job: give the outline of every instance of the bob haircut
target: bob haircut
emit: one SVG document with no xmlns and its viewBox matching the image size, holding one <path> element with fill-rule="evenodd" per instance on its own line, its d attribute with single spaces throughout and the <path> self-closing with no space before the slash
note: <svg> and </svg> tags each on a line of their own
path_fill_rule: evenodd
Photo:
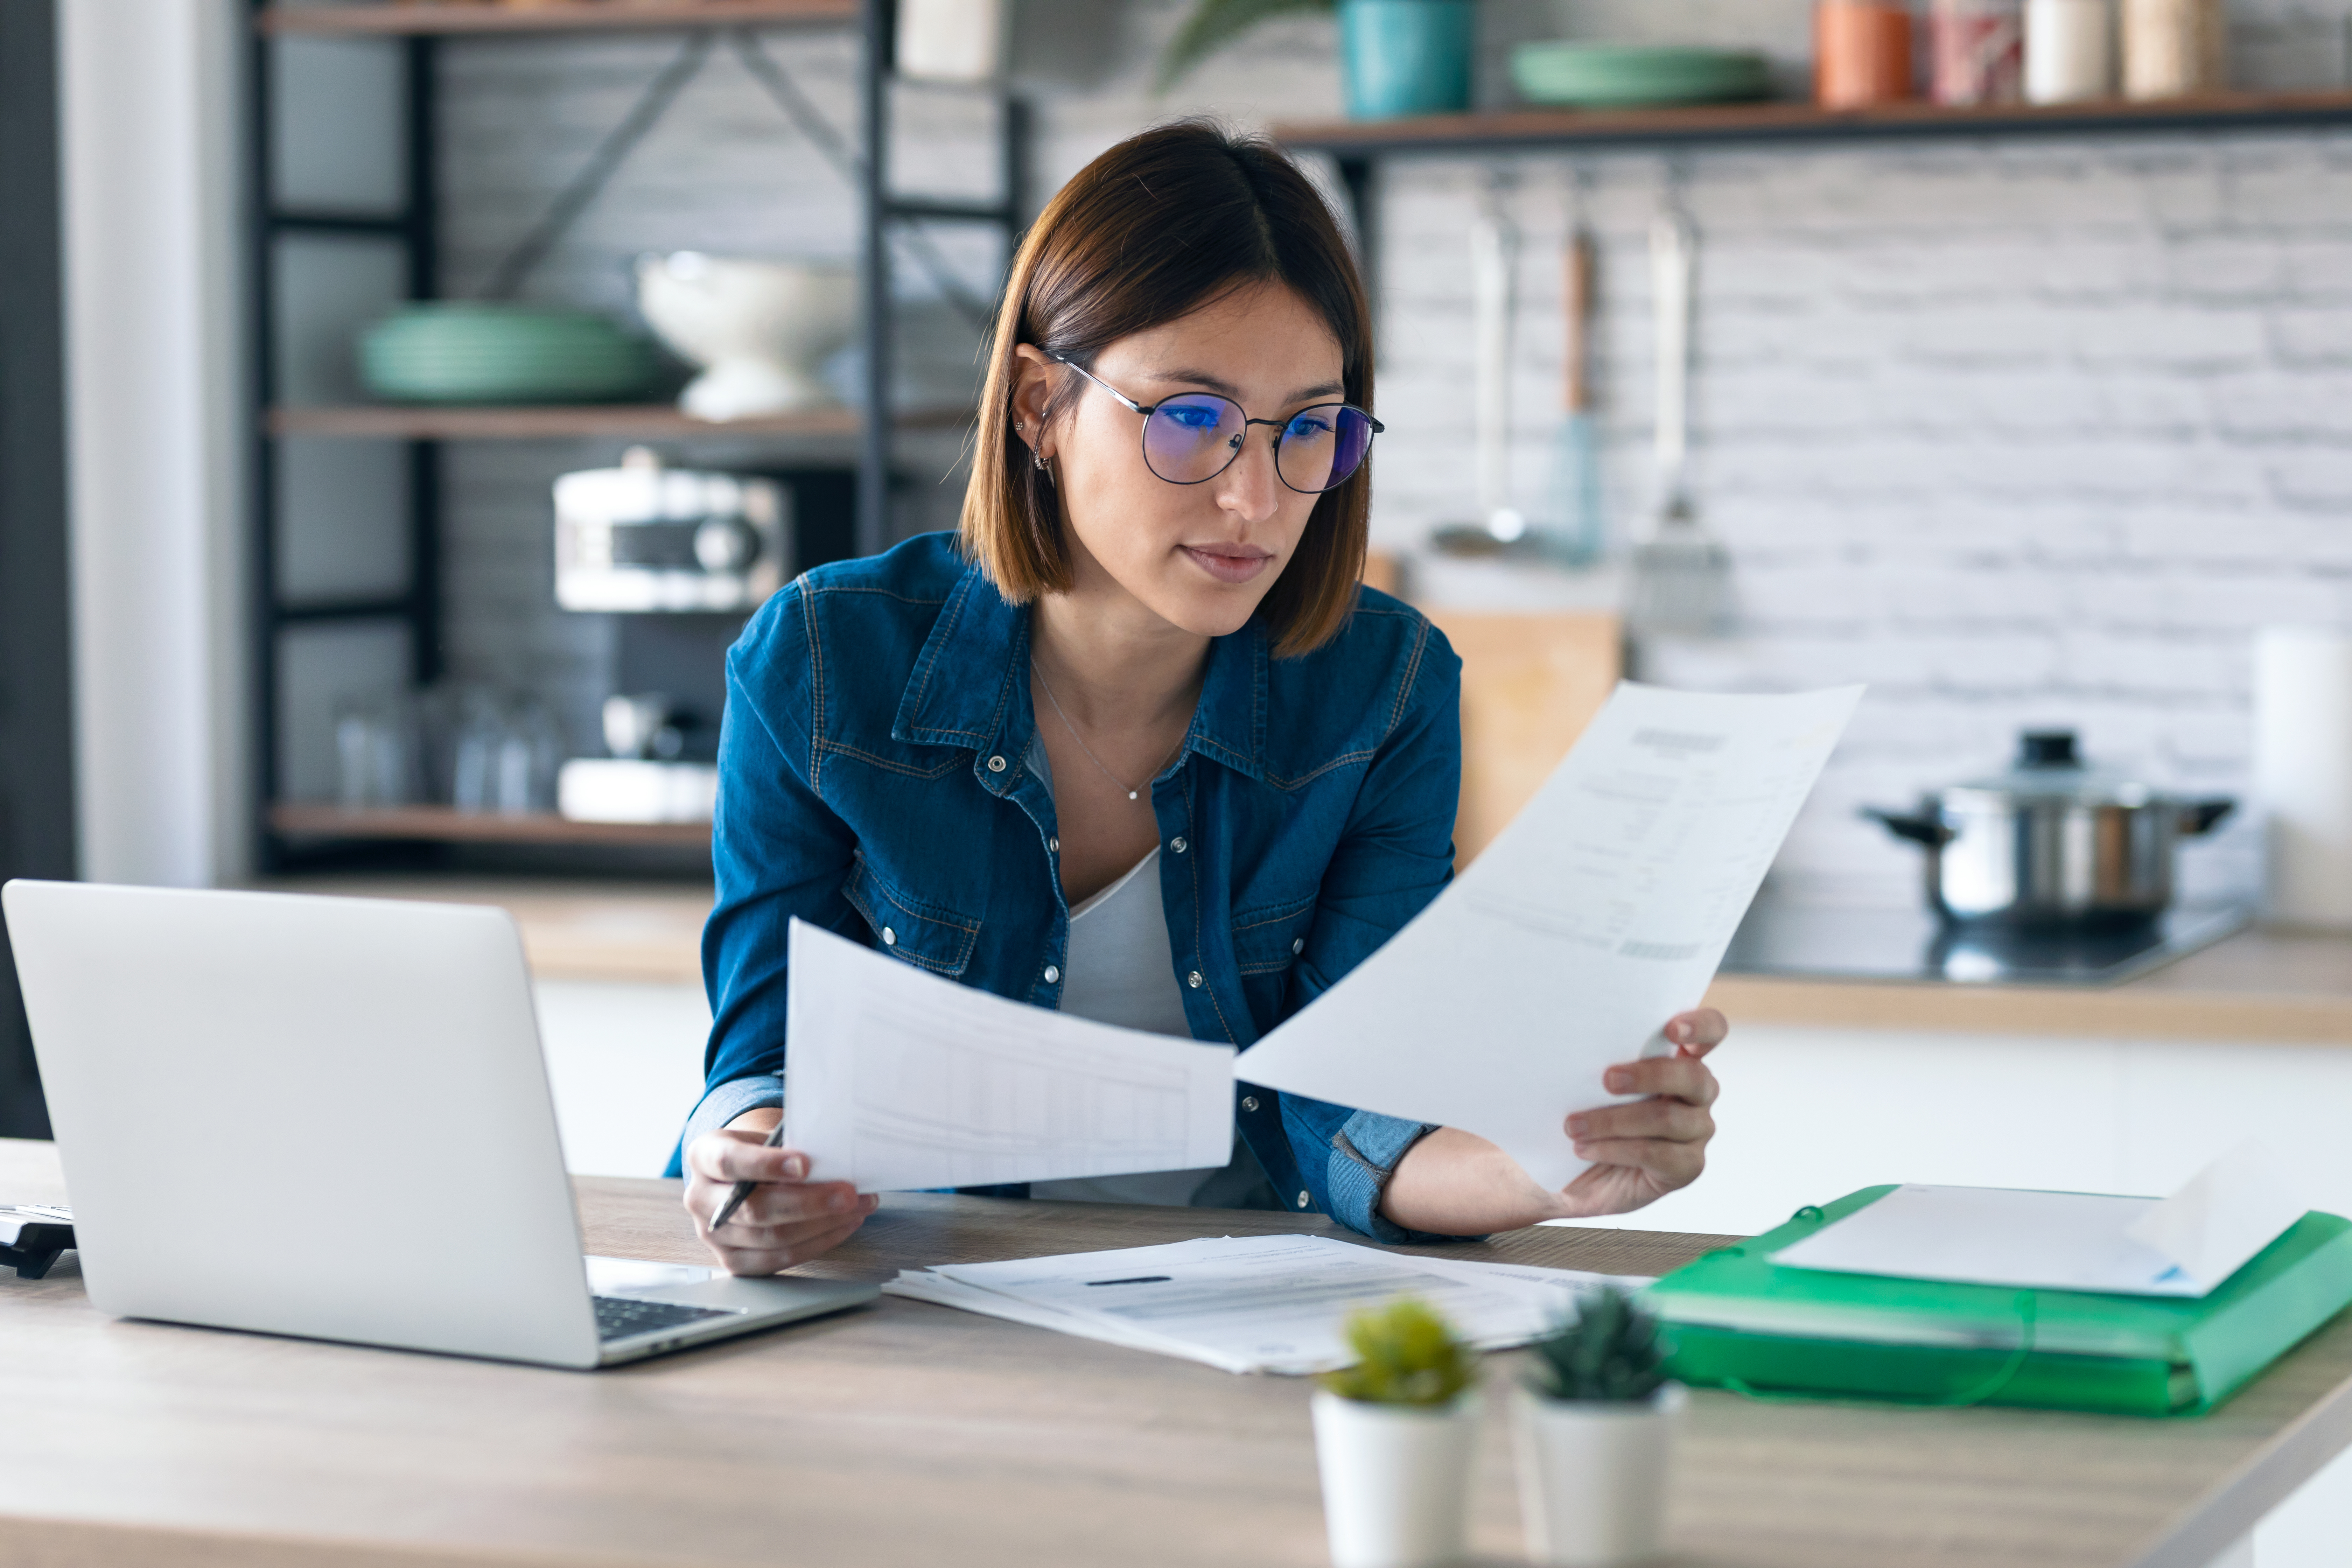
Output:
<svg viewBox="0 0 2352 1568">
<path fill-rule="evenodd" d="M 1344 400 L 1369 411 L 1372 401 L 1371 325 L 1366 295 L 1348 246 L 1325 200 L 1293 163 L 1269 142 L 1187 120 L 1149 130 L 1103 153 L 1054 196 L 1018 247 L 995 325 L 960 531 L 964 549 L 1011 604 L 1029 604 L 1043 594 L 1067 591 L 1074 579 L 1055 491 L 1010 430 L 1020 343 L 1087 365 L 1113 341 L 1178 320 L 1236 289 L 1269 281 L 1288 287 L 1324 320 L 1342 350 Z M 1370 493 L 1370 457 L 1352 477 L 1318 498 L 1297 551 L 1258 609 L 1280 658 L 1302 656 L 1336 637 L 1354 607 L 1366 550 Z M 1087 387 L 1083 377 L 1064 374 L 1048 399 L 1045 420 L 1060 418 Z"/>
</svg>

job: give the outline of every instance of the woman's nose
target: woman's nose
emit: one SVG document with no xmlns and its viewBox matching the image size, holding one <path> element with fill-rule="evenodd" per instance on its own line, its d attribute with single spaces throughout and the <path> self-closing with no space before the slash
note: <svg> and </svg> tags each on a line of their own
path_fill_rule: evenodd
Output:
<svg viewBox="0 0 2352 1568">
<path fill-rule="evenodd" d="M 1234 462 L 1220 478 L 1218 499 L 1222 508 L 1254 523 L 1272 518 L 1280 502 L 1282 487 L 1277 469 L 1275 439 L 1261 443 L 1244 439 Z"/>
</svg>

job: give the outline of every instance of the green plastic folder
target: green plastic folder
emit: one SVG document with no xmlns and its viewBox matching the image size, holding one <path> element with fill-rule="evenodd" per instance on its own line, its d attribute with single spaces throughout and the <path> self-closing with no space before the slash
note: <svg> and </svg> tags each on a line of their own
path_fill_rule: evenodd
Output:
<svg viewBox="0 0 2352 1568">
<path fill-rule="evenodd" d="M 1708 1254 L 1659 1280 L 1647 1296 L 1672 1329 L 1672 1373 L 1685 1382 L 1750 1392 L 1873 1397 L 1925 1405 L 2002 1404 L 2152 1415 L 2204 1414 L 2352 1302 L 2352 1221 L 2310 1212 L 2208 1296 L 2189 1299 L 2053 1290 L 1839 1273 L 1775 1266 L 1769 1256 L 1895 1190 L 1892 1185 L 1867 1188 L 1798 1217 L 1746 1245 Z"/>
</svg>

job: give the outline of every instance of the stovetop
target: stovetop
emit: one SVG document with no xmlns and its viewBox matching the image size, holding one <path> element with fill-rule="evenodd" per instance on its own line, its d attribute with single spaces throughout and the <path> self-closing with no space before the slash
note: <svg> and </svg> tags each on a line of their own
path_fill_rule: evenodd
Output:
<svg viewBox="0 0 2352 1568">
<path fill-rule="evenodd" d="M 2246 923 L 2251 912 L 2242 905 L 2176 908 L 2149 924 L 2120 930 L 2052 931 L 1948 925 L 1922 907 L 1897 910 L 1803 906 L 1759 899 L 1738 931 L 1720 968 L 1726 973 L 1842 979 L 2087 986 L 2111 985 L 2139 975 L 2227 937 Z"/>
</svg>

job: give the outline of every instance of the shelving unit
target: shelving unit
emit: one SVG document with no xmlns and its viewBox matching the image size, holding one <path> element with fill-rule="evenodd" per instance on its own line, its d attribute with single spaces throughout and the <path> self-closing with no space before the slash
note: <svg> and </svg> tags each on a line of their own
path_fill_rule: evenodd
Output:
<svg viewBox="0 0 2352 1568">
<path fill-rule="evenodd" d="M 860 435 L 865 422 L 856 412 L 839 407 L 717 423 L 690 417 L 671 404 L 467 406 L 442 405 L 354 405 L 271 408 L 263 426 L 270 437 L 311 437 L 437 441 L 605 438 L 845 437 Z M 970 421 L 971 411 L 958 408 L 905 414 L 893 423 L 901 430 L 954 428 Z"/>
<path fill-rule="evenodd" d="M 271 828 L 284 837 L 512 845 L 708 849 L 712 837 L 709 825 L 691 823 L 611 823 L 577 821 L 551 814 L 467 813 L 440 805 L 416 805 L 355 810 L 325 804 L 279 803 L 269 809 Z"/>
<path fill-rule="evenodd" d="M 1769 102 L 1603 110 L 1528 108 L 1391 120 L 1278 123 L 1269 129 L 1274 139 L 1293 150 L 1330 155 L 1350 201 L 1366 264 L 1377 253 L 1377 163 L 1391 157 L 1478 155 L 1486 153 L 1704 146 L 1828 147 L 1873 141 L 2049 137 L 2194 132 L 2233 134 L 2352 123 L 2352 91 L 2330 90 L 2284 93 L 2223 93 L 2147 102 L 2117 99 L 2063 104 L 1949 107 L 1910 101 L 1855 110 L 1829 110 L 1809 103 Z"/>
<path fill-rule="evenodd" d="M 289 628 L 333 624 L 400 625 L 408 639 L 411 682 L 427 686 L 443 674 L 439 533 L 440 447 L 445 442 L 579 439 L 835 441 L 856 447 L 856 546 L 864 553 L 887 545 L 893 437 L 899 431 L 952 429 L 971 419 L 969 408 L 908 411 L 880 421 L 841 408 L 719 424 L 689 418 L 672 405 L 579 405 L 539 406 L 303 405 L 280 395 L 272 333 L 279 289 L 279 243 L 290 235 L 369 237 L 400 247 L 408 299 L 438 298 L 435 122 L 436 55 L 443 37 L 794 27 L 856 28 L 861 41 L 857 185 L 862 212 L 863 408 L 892 408 L 892 232 L 903 225 L 975 223 L 1003 231 L 1008 258 L 1025 215 L 1026 113 L 1017 99 L 1000 100 L 999 189 L 992 200 L 898 196 L 888 184 L 895 0 L 542 0 L 528 5 L 467 0 L 292 6 L 253 0 L 253 174 L 258 199 L 254 240 L 256 510 L 254 538 L 257 815 L 261 870 L 281 869 L 289 839 L 402 839 L 462 843 L 708 846 L 708 831 L 668 825 L 637 831 L 546 818 L 467 816 L 438 807 L 354 813 L 280 801 L 280 642 Z M 272 42 L 302 38 L 393 39 L 401 47 L 404 86 L 404 199 L 396 211 L 360 213 L 289 207 L 274 186 Z M 280 440 L 318 437 L 403 442 L 409 490 L 406 590 L 289 603 L 280 592 L 276 542 Z"/>
</svg>

